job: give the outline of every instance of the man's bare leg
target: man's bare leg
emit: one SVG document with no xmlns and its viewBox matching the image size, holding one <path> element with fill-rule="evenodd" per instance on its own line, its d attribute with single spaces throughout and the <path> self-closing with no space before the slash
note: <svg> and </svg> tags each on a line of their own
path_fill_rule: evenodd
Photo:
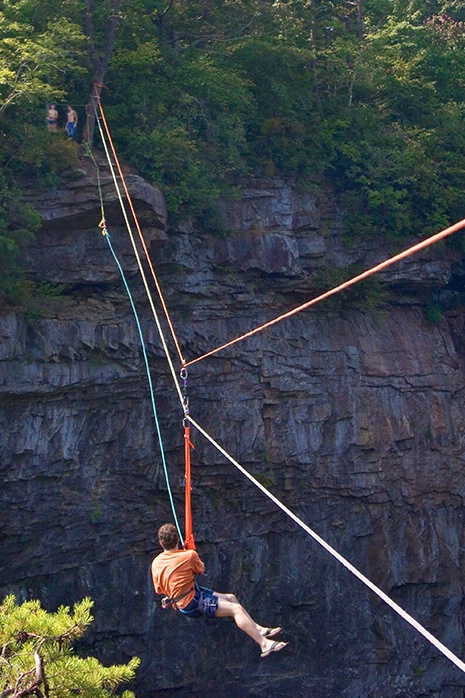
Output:
<svg viewBox="0 0 465 698">
<path fill-rule="evenodd" d="M 232 617 L 240 629 L 247 634 L 258 644 L 263 652 L 269 650 L 275 643 L 271 640 L 264 637 L 263 633 L 267 629 L 255 622 L 239 602 L 234 594 L 228 594 L 213 592 L 218 598 L 218 607 L 216 613 L 216 617 Z M 280 643 L 284 647 L 286 643 Z"/>
</svg>

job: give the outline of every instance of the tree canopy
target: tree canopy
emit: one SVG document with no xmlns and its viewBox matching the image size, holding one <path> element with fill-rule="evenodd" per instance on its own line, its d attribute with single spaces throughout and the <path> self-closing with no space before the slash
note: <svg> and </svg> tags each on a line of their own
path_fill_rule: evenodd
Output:
<svg viewBox="0 0 465 698">
<path fill-rule="evenodd" d="M 26 698 L 31 695 L 40 698 L 65 698 L 77 695 L 87 698 L 109 698 L 115 694 L 115 689 L 122 684 L 133 680 L 139 662 L 138 658 L 133 658 L 125 665 L 104 666 L 94 657 L 81 658 L 75 653 L 72 646 L 83 634 L 92 621 L 91 610 L 93 603 L 88 598 L 75 605 L 72 611 L 67 607 L 61 607 L 53 614 L 43 609 L 38 601 L 27 601 L 18 605 L 14 596 L 7 596 L 0 606 L 0 687 L 2 698 Z M 122 698 L 133 698 L 133 693 L 125 691 Z"/>
<path fill-rule="evenodd" d="M 57 101 L 61 121 L 65 103 L 72 103 L 80 115 L 81 128 L 86 124 L 86 104 L 97 80 L 106 82 L 103 99 L 119 153 L 166 194 L 172 220 L 195 215 L 212 227 L 218 199 L 232 188 L 242 173 L 288 176 L 305 186 L 331 178 L 347 211 L 346 230 L 353 235 L 383 232 L 390 235 L 425 234 L 462 217 L 461 192 L 465 183 L 464 75 L 465 9 L 457 0 L 392 0 L 329 0 L 139 0 L 3 0 L 0 16 L 0 161 L 2 166 L 0 248 L 5 251 L 3 277 L 11 280 L 21 242 L 34 232 L 35 216 L 18 205 L 22 174 L 34 175 L 40 186 L 54 186 L 63 168 L 70 167 L 76 155 L 64 138 L 46 133 L 45 105 Z"/>
</svg>

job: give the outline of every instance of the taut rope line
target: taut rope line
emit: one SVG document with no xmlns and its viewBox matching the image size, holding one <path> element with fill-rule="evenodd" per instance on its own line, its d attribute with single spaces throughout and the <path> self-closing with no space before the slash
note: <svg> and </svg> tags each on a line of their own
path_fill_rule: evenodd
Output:
<svg viewBox="0 0 465 698">
<path fill-rule="evenodd" d="M 356 577 L 422 635 L 465 674 L 465 663 L 428 631 L 414 618 L 395 602 L 384 592 L 366 577 L 345 558 L 333 548 L 272 494 L 242 466 L 217 443 L 189 414 L 187 418 L 194 427 L 228 460 L 290 518 Z"/>
<path fill-rule="evenodd" d="M 190 415 L 184 403 L 171 359 L 152 301 L 126 214 L 106 144 L 98 118 L 97 120 L 115 185 L 141 273 L 157 324 L 165 352 L 184 411 L 185 427 L 188 421 L 228 460 L 290 518 L 349 571 L 414 628 L 465 674 L 465 663 L 428 631 L 415 619 L 372 582 L 290 510 L 271 493 L 216 442 Z M 465 219 L 421 242 L 317 297 L 233 340 L 187 363 L 183 359 L 175 339 L 183 369 L 231 345 L 257 333 L 272 325 L 305 309 L 330 296 L 335 294 L 365 278 L 414 253 L 435 243 L 465 226 Z M 113 149 L 115 159 L 138 230 L 140 230 L 116 155 Z M 104 115 L 99 101 L 102 118 L 107 129 Z M 148 253 L 143 242 L 144 250 L 149 261 Z M 167 314 L 168 324 L 172 327 Z M 111 137 L 106 129 L 111 144 Z"/>
<path fill-rule="evenodd" d="M 160 450 L 162 463 L 171 509 L 178 534 L 182 541 L 182 535 L 179 522 L 176 511 L 166 460 L 165 453 L 156 405 L 153 384 L 148 359 L 147 351 L 139 318 L 131 292 L 121 265 L 112 245 L 110 235 L 107 230 L 105 220 L 102 218 L 102 232 L 105 237 L 112 255 L 118 268 L 128 296 L 135 319 L 142 348 L 152 407 L 156 428 Z"/>
<path fill-rule="evenodd" d="M 304 303 L 287 312 L 224 344 L 184 364 L 187 367 L 194 364 L 262 331 L 275 324 L 298 313 L 335 294 L 374 274 L 391 265 L 427 247 L 432 245 L 450 235 L 465 226 L 465 219 L 464 219 L 394 256 L 380 263 L 360 274 L 311 300 Z"/>
<path fill-rule="evenodd" d="M 164 474 L 171 508 L 174 521 L 181 540 L 182 535 L 177 515 L 172 492 L 165 455 L 165 451 L 160 427 L 156 405 L 155 396 L 150 370 L 146 346 L 140 321 L 130 288 L 123 270 L 112 244 L 110 235 L 107 229 L 100 175 L 99 166 L 95 159 L 89 145 L 88 153 L 92 160 L 96 169 L 99 196 L 101 212 L 101 221 L 99 225 L 106 240 L 109 248 L 119 271 L 128 296 L 135 320 L 141 344 L 146 372 L 151 400 L 153 414 L 155 422 Z"/>
<path fill-rule="evenodd" d="M 183 398 L 177 376 L 167 345 L 159 319 L 153 301 L 146 277 L 128 218 L 115 173 L 111 160 L 107 145 L 98 116 L 96 109 L 96 120 L 110 169 L 121 208 L 138 266 L 144 285 L 146 292 L 164 350 L 180 402 L 184 410 Z M 130 201 L 129 193 L 126 188 L 128 201 Z M 120 176 L 123 182 L 125 182 L 121 172 Z"/>
<path fill-rule="evenodd" d="M 179 343 L 177 339 L 159 283 L 153 267 L 149 253 L 139 224 L 125 180 L 119 161 L 106 120 L 103 108 L 99 97 L 97 95 L 98 104 L 100 112 L 110 146 L 127 199 L 136 227 L 150 270 L 152 275 L 166 319 L 172 335 L 181 364 L 184 365 L 185 361 L 182 354 Z"/>
</svg>

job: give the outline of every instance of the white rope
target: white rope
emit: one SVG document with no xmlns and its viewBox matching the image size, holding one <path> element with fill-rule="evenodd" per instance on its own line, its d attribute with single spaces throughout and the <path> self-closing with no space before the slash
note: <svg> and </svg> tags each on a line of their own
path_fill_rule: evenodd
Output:
<svg viewBox="0 0 465 698">
<path fill-rule="evenodd" d="M 338 552 L 327 543 L 271 493 L 228 453 L 203 429 L 188 414 L 187 418 L 196 429 L 244 475 L 272 501 L 289 517 L 328 552 L 397 613 L 413 627 L 465 674 L 465 663 L 428 631 L 417 621 L 378 587 L 366 577 Z"/>
<path fill-rule="evenodd" d="M 186 411 L 181 390 L 178 379 L 167 345 L 155 307 L 138 251 L 122 198 L 119 186 L 111 160 L 107 145 L 96 109 L 94 104 L 96 120 L 107 159 L 115 186 L 116 191 L 132 245 L 140 273 L 142 277 L 147 296 L 163 347 L 178 395 L 183 410 Z"/>
<path fill-rule="evenodd" d="M 213 446 L 290 518 L 347 569 L 422 635 L 465 674 L 465 663 L 428 631 L 415 619 L 409 614 L 325 541 L 271 493 L 213 439 L 186 411 L 181 391 L 176 374 L 147 282 L 130 224 L 129 223 L 117 180 L 100 123 L 98 115 L 96 119 L 115 186 L 120 204 L 147 295 L 158 330 L 179 398 L 186 417 L 189 421 Z"/>
</svg>

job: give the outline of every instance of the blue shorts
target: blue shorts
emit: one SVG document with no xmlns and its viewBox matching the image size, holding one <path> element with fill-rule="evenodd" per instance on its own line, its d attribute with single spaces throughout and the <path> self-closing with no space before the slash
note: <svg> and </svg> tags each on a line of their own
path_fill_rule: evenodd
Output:
<svg viewBox="0 0 465 698">
<path fill-rule="evenodd" d="M 191 602 L 183 609 L 179 609 L 180 612 L 190 618 L 195 618 L 203 616 L 214 619 L 218 605 L 218 598 L 211 589 L 196 585 L 195 594 Z"/>
</svg>

